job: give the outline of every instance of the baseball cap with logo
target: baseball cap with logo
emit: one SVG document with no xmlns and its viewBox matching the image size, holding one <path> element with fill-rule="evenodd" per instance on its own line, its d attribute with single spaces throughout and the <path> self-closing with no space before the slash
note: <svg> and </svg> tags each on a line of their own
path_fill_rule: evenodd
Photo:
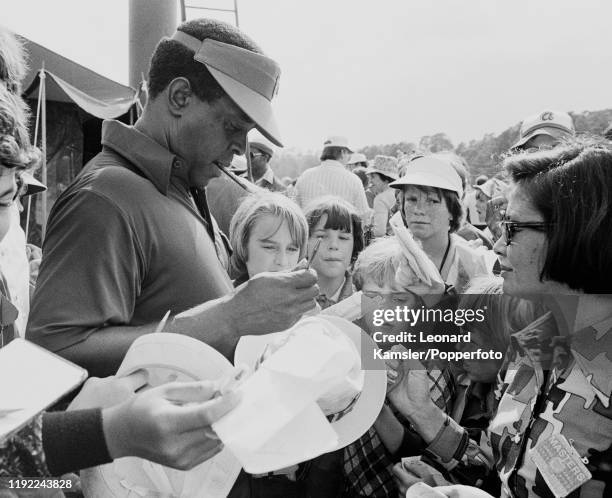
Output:
<svg viewBox="0 0 612 498">
<path fill-rule="evenodd" d="M 330 136 L 325 139 L 323 146 L 324 148 L 331 147 L 339 147 L 347 149 L 351 153 L 353 152 L 348 143 L 348 138 L 341 136 Z"/>
<path fill-rule="evenodd" d="M 278 90 L 278 83 L 280 75 L 280 68 L 275 61 L 265 56 L 237 46 L 210 39 L 200 40 L 181 31 L 176 31 L 171 39 L 187 47 L 195 52 L 194 60 L 204 64 L 214 78 L 233 101 L 250 119 L 254 121 L 257 129 L 268 139 L 277 146 L 282 147 L 280 134 L 272 111 L 271 102 Z"/>
<path fill-rule="evenodd" d="M 435 187 L 456 192 L 461 199 L 463 192 L 462 182 L 460 177 L 449 161 L 430 156 L 423 157 L 419 157 L 409 162 L 406 166 L 406 170 L 404 175 L 396 181 L 389 184 L 389 186 L 400 189 L 407 185 L 415 185 Z"/>
<path fill-rule="evenodd" d="M 398 180 L 399 174 L 398 162 L 396 158 L 391 156 L 377 155 L 374 159 L 370 167 L 366 168 L 366 174 L 370 174 L 377 173 L 381 174 L 394 180 Z"/>
<path fill-rule="evenodd" d="M 573 135 L 575 134 L 575 129 L 573 121 L 570 115 L 567 112 L 546 110 L 537 114 L 525 118 L 521 124 L 519 138 L 512 148 L 520 148 L 537 135 L 547 135 L 557 139 Z"/>
</svg>

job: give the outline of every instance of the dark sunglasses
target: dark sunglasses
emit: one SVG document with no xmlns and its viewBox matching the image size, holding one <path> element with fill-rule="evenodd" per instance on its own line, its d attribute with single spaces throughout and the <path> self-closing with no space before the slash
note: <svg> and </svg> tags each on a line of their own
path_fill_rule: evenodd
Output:
<svg viewBox="0 0 612 498">
<path fill-rule="evenodd" d="M 516 222 L 505 219 L 500 221 L 500 225 L 504 232 L 505 239 L 506 245 L 510 245 L 511 242 L 515 234 L 522 229 L 527 228 L 543 232 L 552 225 L 551 223 L 541 222 Z"/>
</svg>

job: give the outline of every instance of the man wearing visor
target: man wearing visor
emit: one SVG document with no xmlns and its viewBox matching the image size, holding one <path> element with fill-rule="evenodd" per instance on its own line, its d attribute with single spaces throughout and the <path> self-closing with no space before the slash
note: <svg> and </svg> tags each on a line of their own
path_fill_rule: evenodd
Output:
<svg viewBox="0 0 612 498">
<path fill-rule="evenodd" d="M 161 40 L 152 56 L 148 78 L 149 96 L 142 115 L 132 128 L 117 121 L 104 121 L 102 133 L 102 152 L 92 159 L 69 187 L 59 197 L 50 214 L 37 286 L 32 305 L 27 338 L 87 368 L 90 374 L 104 376 L 115 372 L 130 344 L 142 334 L 153 332 L 167 310 L 172 314 L 164 330 L 200 338 L 230 358 L 238 338 L 246 334 L 263 334 L 286 329 L 315 304 L 313 298 L 317 295 L 316 276 L 310 270 L 260 275 L 234 290 L 226 271 L 227 249 L 207 206 L 205 185 L 231 164 L 233 156 L 245 153 L 247 134 L 254 126 L 275 145 L 281 146 L 278 130 L 272 114 L 271 101 L 276 92 L 280 70 L 273 60 L 263 55 L 255 43 L 232 25 L 213 20 L 199 19 L 182 23 L 172 37 Z"/>
</svg>

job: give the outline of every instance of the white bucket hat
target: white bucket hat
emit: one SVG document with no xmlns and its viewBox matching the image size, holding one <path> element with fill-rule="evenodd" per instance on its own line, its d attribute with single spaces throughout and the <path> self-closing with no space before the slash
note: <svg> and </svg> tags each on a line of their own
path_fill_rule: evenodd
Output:
<svg viewBox="0 0 612 498">
<path fill-rule="evenodd" d="M 367 159 L 365 155 L 361 153 L 353 153 L 347 163 L 347 165 L 355 164 L 364 162 L 367 163 Z"/>
<path fill-rule="evenodd" d="M 384 361 L 380 359 L 374 358 L 374 350 L 378 348 L 372 338 L 354 324 L 344 319 L 333 316 L 317 315 L 316 320 L 325 320 L 341 330 L 353 343 L 359 352 L 362 360 L 361 366 L 364 371 L 364 379 L 362 391 L 350 410 L 341 417 L 333 417 L 330 423 L 332 428 L 336 432 L 338 440 L 337 446 L 330 451 L 343 448 L 361 437 L 373 424 L 380 413 L 386 394 L 386 373 Z M 243 336 L 238 342 L 235 353 L 235 365 L 244 364 L 252 368 L 256 365 L 269 345 L 274 343 L 282 332 L 281 333 L 258 336 Z"/>
<path fill-rule="evenodd" d="M 392 187 L 401 189 L 406 185 L 416 185 L 434 187 L 452 191 L 457 193 L 461 199 L 463 191 L 461 179 L 456 171 L 449 162 L 443 160 L 432 156 L 418 157 L 407 164 L 404 176 L 389 184 Z"/>
<path fill-rule="evenodd" d="M 396 158 L 391 156 L 377 155 L 374 159 L 370 166 L 366 170 L 366 174 L 370 174 L 377 173 L 381 174 L 394 180 L 398 180 L 399 176 L 398 170 L 399 172 L 398 162 Z"/>
<path fill-rule="evenodd" d="M 237 459 L 226 449 L 189 471 L 179 471 L 138 458 L 122 458 L 106 465 L 83 470 L 81 474 L 84 495 L 99 498 L 125 498 L 137 496 L 160 496 L 187 497 L 194 496 L 194 492 L 208 497 L 221 498 L 228 494 L 240 471 L 241 466 Z M 147 372 L 149 385 L 153 387 L 173 381 L 215 380 L 225 376 L 233 370 L 231 363 L 216 350 L 204 343 L 188 336 L 170 333 L 154 333 L 139 337 L 129 349 L 117 373 L 118 376 L 126 376 L 142 368 Z M 219 482 L 224 482 L 226 486 L 219 486 Z"/>
<path fill-rule="evenodd" d="M 280 68 L 275 61 L 265 56 L 237 46 L 210 39 L 202 41 L 181 31 L 176 31 L 171 39 L 180 43 L 195 52 L 194 59 L 205 65 L 211 74 L 228 95 L 255 123 L 258 130 L 269 140 L 277 146 L 282 147 L 280 135 L 273 113 L 271 105 L 272 98 L 277 94 L 280 74 Z"/>
</svg>

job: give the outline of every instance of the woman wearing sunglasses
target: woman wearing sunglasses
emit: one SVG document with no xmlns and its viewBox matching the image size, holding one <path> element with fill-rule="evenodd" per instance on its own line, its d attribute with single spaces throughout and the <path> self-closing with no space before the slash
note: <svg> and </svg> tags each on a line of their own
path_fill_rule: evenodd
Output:
<svg viewBox="0 0 612 498">
<path fill-rule="evenodd" d="M 568 494 L 580 486 L 580 496 L 610 496 L 612 491 L 612 314 L 612 241 L 612 151 L 608 144 L 578 142 L 550 150 L 514 156 L 505 163 L 513 183 L 502 229 L 503 235 L 494 247 L 500 261 L 505 293 L 520 296 L 544 295 L 548 305 L 555 313 L 560 336 L 533 344 L 533 336 L 516 337 L 517 349 L 510 361 L 517 370 L 499 405 L 498 415 L 490 427 L 494 451 L 501 466 L 500 477 L 505 488 L 520 496 L 547 496 L 556 472 L 539 457 L 560 458 L 566 474 L 572 476 L 571 469 L 580 469 L 564 485 Z M 565 460 L 556 454 L 566 445 L 572 446 L 573 459 Z M 552 356 L 550 366 L 545 360 Z"/>
<path fill-rule="evenodd" d="M 506 160 L 505 167 L 513 182 L 503 227 L 503 234 L 494 247 L 501 263 L 504 292 L 518 297 L 541 297 L 553 312 L 559 335 L 544 334 L 538 325 L 518 333 L 512 337 L 513 349 L 508 358 L 508 373 L 504 381 L 501 399 L 488 431 L 496 465 L 502 484 L 502 495 L 527 497 L 570 496 L 606 497 L 612 494 L 612 151 L 609 144 L 582 141 L 560 146 L 551 150 L 516 155 Z M 459 497 L 476 496 L 473 488 L 450 487 L 442 490 L 445 494 Z"/>
</svg>

